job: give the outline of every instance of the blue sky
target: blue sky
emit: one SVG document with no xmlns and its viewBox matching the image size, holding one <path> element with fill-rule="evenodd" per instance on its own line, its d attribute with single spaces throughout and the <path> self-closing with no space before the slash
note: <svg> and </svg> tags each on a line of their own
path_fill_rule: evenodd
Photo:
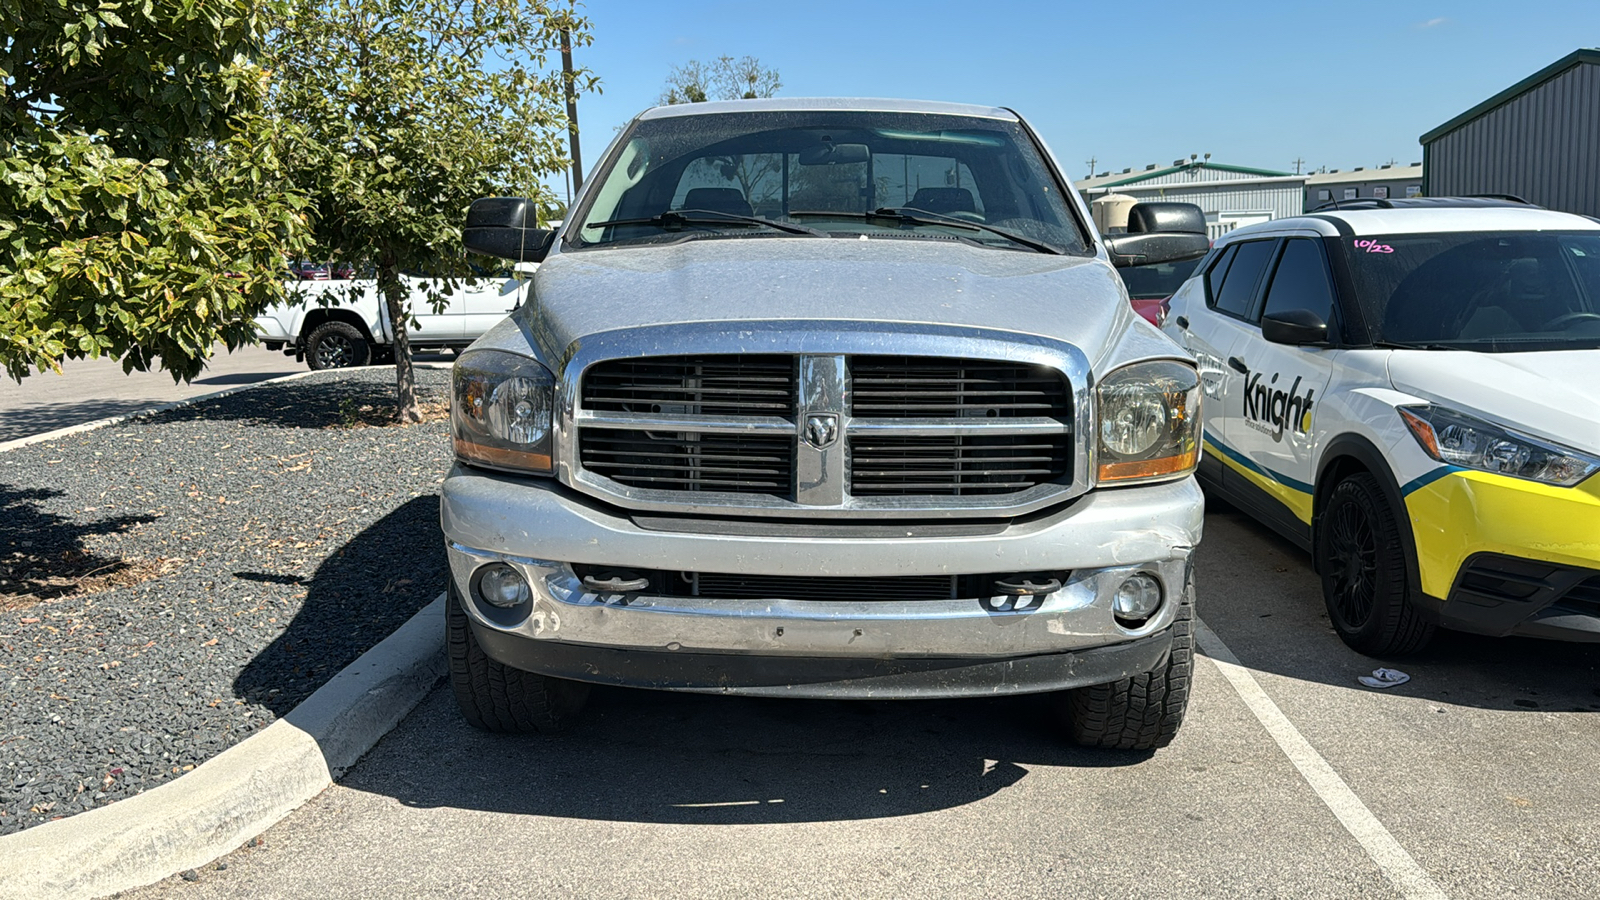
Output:
<svg viewBox="0 0 1600 900">
<path fill-rule="evenodd" d="M 1422 160 L 1417 136 L 1579 47 L 1600 46 L 1600 0 L 1556 0 L 1532 2 L 1180 3 L 1159 2 L 1109 3 L 920 0 L 805 0 L 797 3 L 637 0 L 588 0 L 583 12 L 593 21 L 595 44 L 578 52 L 578 62 L 600 75 L 605 93 L 579 101 L 585 161 L 590 169 L 621 124 L 656 101 L 670 68 L 692 59 L 753 55 L 782 74 L 782 96 L 872 96 L 961 101 L 1014 107 L 1034 124 L 1073 179 L 1083 177 L 1093 156 L 1096 171 L 1119 170 L 1209 152 L 1215 161 L 1292 171 L 1294 159 L 1338 169 Z"/>
</svg>

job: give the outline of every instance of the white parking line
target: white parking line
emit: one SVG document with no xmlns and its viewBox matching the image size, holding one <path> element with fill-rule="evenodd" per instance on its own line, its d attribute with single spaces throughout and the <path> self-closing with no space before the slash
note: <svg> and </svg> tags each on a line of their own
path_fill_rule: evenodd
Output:
<svg viewBox="0 0 1600 900">
<path fill-rule="evenodd" d="M 1223 641 L 1202 622 L 1197 620 L 1196 640 L 1204 654 L 1211 659 L 1239 696 L 1319 797 L 1407 900 L 1446 900 L 1444 891 L 1400 844 L 1324 758 L 1312 747 Z"/>
</svg>

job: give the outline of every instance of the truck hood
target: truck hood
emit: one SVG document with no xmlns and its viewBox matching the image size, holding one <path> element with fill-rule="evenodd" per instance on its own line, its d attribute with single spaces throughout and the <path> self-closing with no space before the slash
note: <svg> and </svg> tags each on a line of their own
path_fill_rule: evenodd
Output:
<svg viewBox="0 0 1600 900">
<path fill-rule="evenodd" d="M 534 300 L 518 313 L 549 350 L 557 351 L 583 336 L 618 329 L 664 324 L 773 320 L 848 320 L 983 327 L 1043 336 L 1077 345 L 1092 361 L 1115 345 L 1114 335 L 1134 319 L 1115 270 L 1097 259 L 974 247 L 957 241 L 908 239 L 770 238 L 697 239 L 679 244 L 577 251 L 551 256 L 534 275 Z"/>
<path fill-rule="evenodd" d="M 1389 360 L 1389 376 L 1395 388 L 1483 418 L 1590 453 L 1600 453 L 1600 350 L 1574 350 L 1520 353 L 1479 353 L 1467 351 L 1394 351 Z"/>
</svg>

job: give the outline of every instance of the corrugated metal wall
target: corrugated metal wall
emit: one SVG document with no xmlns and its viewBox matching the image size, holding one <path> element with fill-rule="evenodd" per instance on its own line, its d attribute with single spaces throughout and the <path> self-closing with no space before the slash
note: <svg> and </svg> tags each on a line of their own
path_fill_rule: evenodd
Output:
<svg viewBox="0 0 1600 900">
<path fill-rule="evenodd" d="M 1164 188 L 1151 188 L 1143 184 L 1115 189 L 1119 192 L 1142 200 L 1163 200 L 1194 203 L 1207 213 L 1258 211 L 1271 211 L 1273 219 L 1300 215 L 1303 211 L 1304 196 L 1302 180 L 1277 183 L 1255 184 L 1229 188 L 1225 185 L 1172 186 Z"/>
<path fill-rule="evenodd" d="M 1600 65 L 1581 63 L 1557 77 L 1435 140 L 1427 148 L 1427 193 L 1437 196 L 1495 193 L 1513 194 L 1545 207 L 1600 217 Z"/>
</svg>

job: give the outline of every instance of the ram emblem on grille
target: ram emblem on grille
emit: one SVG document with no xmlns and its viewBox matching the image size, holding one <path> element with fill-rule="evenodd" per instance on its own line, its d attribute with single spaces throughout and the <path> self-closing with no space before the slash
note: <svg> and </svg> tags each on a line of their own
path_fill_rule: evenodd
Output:
<svg viewBox="0 0 1600 900">
<path fill-rule="evenodd" d="M 838 416 L 833 414 L 815 414 L 807 416 L 803 436 L 806 443 L 817 449 L 825 449 L 834 444 L 838 437 Z"/>
</svg>

